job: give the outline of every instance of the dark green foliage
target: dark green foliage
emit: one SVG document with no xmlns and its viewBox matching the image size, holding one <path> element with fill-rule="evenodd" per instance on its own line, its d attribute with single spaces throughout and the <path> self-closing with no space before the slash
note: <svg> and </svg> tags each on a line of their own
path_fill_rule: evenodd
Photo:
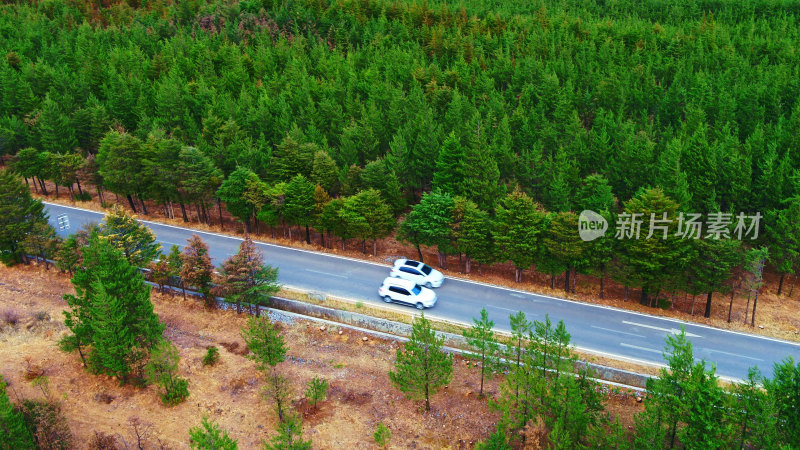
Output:
<svg viewBox="0 0 800 450">
<path fill-rule="evenodd" d="M 245 224 L 246 231 L 250 232 L 250 219 L 254 216 L 255 212 L 253 204 L 247 201 L 245 193 L 248 189 L 248 184 L 259 182 L 258 176 L 248 169 L 240 167 L 231 173 L 229 177 L 222 183 L 216 194 L 225 205 L 228 211 L 241 222 Z"/>
<path fill-rule="evenodd" d="M 533 200 L 521 191 L 516 191 L 504 197 L 497 207 L 494 235 L 498 254 L 498 261 L 511 261 L 516 268 L 515 281 L 520 282 L 522 270 L 530 267 L 538 250 L 542 232 L 545 224 L 545 214 Z"/>
<path fill-rule="evenodd" d="M 21 450 L 34 449 L 34 442 L 30 432 L 26 426 L 24 415 L 11 403 L 6 390 L 7 383 L 3 379 L 2 375 L 0 375 L 0 449 L 5 450 Z"/>
<path fill-rule="evenodd" d="M 793 447 L 800 446 L 800 403 L 800 363 L 795 364 L 794 360 L 790 357 L 780 363 L 776 363 L 774 367 L 774 378 L 770 380 L 765 380 L 764 385 L 769 396 L 774 403 L 777 414 L 777 426 L 779 441 Z M 765 436 L 771 437 L 768 432 Z"/>
<path fill-rule="evenodd" d="M 44 213 L 41 201 L 31 198 L 30 192 L 16 175 L 8 169 L 0 170 L 0 261 L 7 265 L 11 265 L 23 260 L 26 236 L 34 230 L 41 230 L 36 235 L 46 237 L 43 233 L 48 233 L 47 217 Z"/>
<path fill-rule="evenodd" d="M 395 370 L 389 372 L 389 377 L 392 383 L 409 397 L 415 399 L 424 399 L 426 410 L 430 410 L 430 396 L 451 381 L 453 367 L 453 356 L 443 350 L 444 336 L 437 336 L 430 323 L 423 314 L 414 320 L 411 337 L 405 344 L 403 349 L 398 349 L 395 364 Z"/>
<path fill-rule="evenodd" d="M 430 193 L 424 194 L 419 204 L 415 205 L 399 228 L 399 238 L 414 245 L 419 250 L 420 245 L 436 246 L 440 254 L 447 254 L 451 249 L 451 239 L 452 231 L 451 227 L 452 215 L 455 203 L 450 195 L 437 191 Z M 422 258 L 421 251 L 419 253 L 420 261 Z M 440 266 L 442 261 L 440 256 Z"/>
<path fill-rule="evenodd" d="M 314 221 L 315 204 L 314 195 L 315 185 L 302 175 L 298 174 L 291 179 L 286 185 L 284 192 L 284 199 L 281 211 L 284 218 L 290 225 L 307 226 L 311 225 Z M 308 233 L 306 233 L 306 242 L 310 243 Z"/>
<path fill-rule="evenodd" d="M 200 426 L 189 429 L 190 441 L 190 448 L 200 450 L 238 450 L 238 446 L 237 441 L 229 437 L 226 431 L 222 430 L 217 424 L 205 417 L 203 418 Z"/>
<path fill-rule="evenodd" d="M 791 234 L 766 216 L 790 208 L 785 201 L 798 195 L 800 112 L 796 76 L 800 7 L 787 1 L 633 1 L 539 2 L 509 5 L 471 0 L 423 5 L 408 1 L 336 2 L 244 2 L 229 8 L 205 0 L 153 6 L 149 1 L 102 9 L 83 4 L 6 2 L 0 15 L 0 47 L 8 49 L 0 62 L 0 154 L 16 155 L 15 170 L 46 196 L 45 180 L 60 186 L 90 183 L 126 197 L 130 209 L 147 213 L 145 200 L 196 207 L 201 221 L 210 222 L 208 210 L 218 190 L 230 212 L 249 228 L 254 217 L 273 228 L 280 223 L 281 191 L 275 187 L 301 174 L 334 198 L 374 187 L 397 217 L 436 185 L 452 196 L 462 195 L 491 215 L 504 194 L 518 189 L 553 213 L 590 209 L 613 216 L 617 205 L 658 187 L 685 212 L 762 212 L 773 230 L 763 243 L 772 249 L 770 264 L 782 275 L 794 273 L 797 262 Z M 643 302 L 663 288 L 701 290 L 686 258 L 649 249 L 623 248 L 617 261 L 608 259 L 608 245 L 590 245 L 589 266 L 575 270 L 612 275 L 625 285 L 644 289 Z M 500 242 L 500 260 L 507 261 L 512 253 L 535 255 L 535 270 L 556 275 L 568 267 L 540 245 L 516 253 Z M 410 231 L 410 243 L 437 246 L 442 256 L 460 251 L 452 235 L 423 244 Z M 517 279 L 532 261 L 516 255 Z M 240 167 L 256 176 L 238 180 L 230 180 Z M 348 240 L 354 233 L 339 228 L 335 234 Z M 324 229 L 334 231 L 330 213 Z M 228 177 L 226 189 L 220 190 L 223 175 Z"/>
<path fill-rule="evenodd" d="M 349 233 L 362 240 L 363 245 L 362 249 L 366 254 L 366 239 L 373 240 L 373 254 L 377 256 L 377 240 L 389 235 L 395 227 L 396 221 L 389 207 L 381 197 L 380 193 L 374 189 L 368 189 L 346 199 L 339 213 Z"/>
<path fill-rule="evenodd" d="M 72 334 L 65 339 L 63 344 L 66 349 L 77 350 L 93 372 L 119 377 L 123 382 L 130 374 L 140 378 L 144 362 L 150 349 L 160 341 L 164 325 L 160 323 L 150 300 L 150 289 L 135 266 L 130 265 L 120 252 L 94 234 L 82 250 L 83 267 L 75 272 L 72 282 L 77 294 L 63 296 L 71 310 L 65 312 L 65 322 Z M 84 353 L 89 346 L 88 356 Z"/>
<path fill-rule="evenodd" d="M 213 366 L 218 362 L 219 358 L 219 354 L 218 350 L 216 346 L 209 346 L 206 353 L 203 358 L 202 361 L 203 366 Z"/>
<path fill-rule="evenodd" d="M 315 377 L 310 381 L 308 382 L 305 394 L 312 407 L 316 407 L 318 403 L 326 399 L 327 397 L 327 392 L 329 385 L 328 381 L 320 377 Z"/>
</svg>

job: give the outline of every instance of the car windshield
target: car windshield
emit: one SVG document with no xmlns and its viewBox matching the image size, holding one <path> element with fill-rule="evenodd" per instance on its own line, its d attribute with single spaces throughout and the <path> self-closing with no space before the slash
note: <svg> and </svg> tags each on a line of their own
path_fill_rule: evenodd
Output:
<svg viewBox="0 0 800 450">
<path fill-rule="evenodd" d="M 418 285 L 414 285 L 416 286 L 412 289 L 412 293 L 415 295 L 419 295 L 421 291 L 421 287 Z"/>
<path fill-rule="evenodd" d="M 422 272 L 426 275 L 428 275 L 431 273 L 432 269 L 431 267 L 427 265 L 423 265 L 422 269 L 421 267 Z"/>
</svg>

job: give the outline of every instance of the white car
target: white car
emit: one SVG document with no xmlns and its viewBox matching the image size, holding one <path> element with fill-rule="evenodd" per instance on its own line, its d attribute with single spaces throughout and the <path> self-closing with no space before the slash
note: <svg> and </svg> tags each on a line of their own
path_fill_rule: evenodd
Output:
<svg viewBox="0 0 800 450">
<path fill-rule="evenodd" d="M 418 285 L 412 281 L 397 278 L 387 277 L 379 289 L 379 294 L 383 299 L 387 303 L 397 302 L 404 303 L 414 306 L 418 309 L 431 308 L 436 304 L 437 296 L 432 290 Z"/>
<path fill-rule="evenodd" d="M 395 261 L 392 269 L 390 273 L 390 277 L 400 278 L 411 281 L 429 288 L 440 287 L 444 281 L 444 277 L 442 273 L 421 262 L 402 258 Z"/>
</svg>

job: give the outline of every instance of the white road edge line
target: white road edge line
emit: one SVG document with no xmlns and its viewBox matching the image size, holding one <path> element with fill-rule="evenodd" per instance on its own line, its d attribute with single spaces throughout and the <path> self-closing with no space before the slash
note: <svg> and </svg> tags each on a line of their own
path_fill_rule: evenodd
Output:
<svg viewBox="0 0 800 450">
<path fill-rule="evenodd" d="M 491 287 L 528 296 L 538 297 L 603 309 L 611 310 L 628 314 L 668 321 L 688 326 L 698 327 L 721 332 L 734 334 L 800 347 L 800 342 L 796 342 L 749 333 L 713 327 L 704 324 L 688 322 L 673 318 L 642 313 L 605 305 L 600 305 L 572 300 L 526 291 L 519 290 L 489 283 L 479 282 L 455 276 L 448 276 L 448 278 L 486 287 Z M 347 260 L 384 267 L 390 267 L 390 265 L 343 256 L 301 249 L 258 241 L 253 241 L 262 245 L 286 249 Z M 167 224 L 139 219 L 141 222 L 183 230 L 198 234 L 204 234 L 242 241 L 242 238 Z M 43 201 L 44 204 L 64 208 L 83 211 L 101 215 L 106 215 L 97 211 Z"/>
</svg>

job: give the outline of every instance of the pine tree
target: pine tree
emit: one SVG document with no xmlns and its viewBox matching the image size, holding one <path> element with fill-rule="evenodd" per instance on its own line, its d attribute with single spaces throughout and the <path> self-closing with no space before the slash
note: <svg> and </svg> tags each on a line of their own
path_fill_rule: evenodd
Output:
<svg viewBox="0 0 800 450">
<path fill-rule="evenodd" d="M 365 187 L 374 189 L 380 192 L 382 198 L 391 208 L 393 214 L 397 215 L 405 209 L 406 205 L 405 201 L 403 197 L 400 184 L 394 172 L 390 169 L 389 165 L 385 159 L 380 158 L 367 164 L 361 174 L 361 178 Z"/>
<path fill-rule="evenodd" d="M 770 248 L 770 259 L 780 276 L 777 295 L 781 295 L 786 274 L 794 273 L 795 267 L 800 261 L 800 224 L 797 219 L 800 212 L 800 196 L 787 200 L 784 208 L 767 212 L 765 218 L 765 238 Z"/>
<path fill-rule="evenodd" d="M 545 220 L 545 215 L 535 203 L 525 194 L 519 191 L 509 194 L 498 204 L 497 209 L 494 235 L 498 250 L 499 260 L 504 261 L 510 260 L 515 265 L 515 281 L 520 282 L 522 278 L 521 274 L 523 269 L 529 267 L 534 261 L 541 237 Z"/>
<path fill-rule="evenodd" d="M 33 438 L 26 425 L 25 419 L 22 413 L 11 403 L 6 390 L 7 384 L 0 374 L 0 449 L 5 450 L 27 450 L 36 448 Z"/>
<path fill-rule="evenodd" d="M 147 227 L 138 221 L 135 216 L 128 213 L 121 207 L 115 205 L 111 212 L 106 215 L 100 225 L 98 237 L 119 250 L 131 264 L 137 267 L 145 267 L 156 257 L 160 254 L 161 245 L 155 242 L 155 234 Z"/>
<path fill-rule="evenodd" d="M 71 235 L 61 242 L 55 255 L 55 264 L 57 269 L 63 272 L 65 271 L 72 275 L 80 266 L 82 258 L 78 241 L 74 235 Z"/>
<path fill-rule="evenodd" d="M 798 399 L 800 395 L 800 363 L 795 363 L 791 356 L 779 363 L 775 363 L 773 370 L 773 379 L 764 381 L 764 386 L 769 397 L 774 401 L 777 412 L 777 425 L 780 442 L 794 448 L 800 446 L 800 403 Z"/>
<path fill-rule="evenodd" d="M 292 178 L 286 186 L 284 201 L 282 207 L 282 213 L 287 222 L 291 225 L 306 226 L 306 243 L 310 244 L 310 235 L 309 226 L 313 223 L 314 219 L 315 206 L 314 197 L 315 185 L 308 180 L 305 176 L 298 174 Z"/>
<path fill-rule="evenodd" d="M 194 147 L 185 147 L 180 150 L 175 169 L 177 180 L 178 199 L 182 210 L 184 221 L 188 221 L 185 209 L 184 202 L 188 202 L 205 204 L 213 198 L 223 182 L 223 174 L 204 153 Z"/>
<path fill-rule="evenodd" d="M 433 187 L 452 196 L 463 195 L 462 191 L 467 179 L 465 164 L 466 153 L 453 132 L 451 132 L 443 143 L 439 152 L 433 179 Z"/>
<path fill-rule="evenodd" d="M 635 233 L 620 240 L 620 250 L 619 259 L 626 267 L 631 277 L 629 282 L 642 288 L 641 305 L 650 305 L 650 294 L 659 290 L 667 279 L 681 272 L 687 261 L 687 240 L 682 240 L 676 236 L 678 206 L 676 202 L 664 194 L 661 189 L 656 188 L 643 191 L 635 197 L 625 203 L 625 211 L 630 217 L 628 230 L 635 229 L 634 220 L 641 221 L 641 234 L 637 237 Z M 650 218 L 653 216 L 660 221 L 665 213 L 670 222 L 665 225 L 668 233 L 665 240 L 663 230 L 654 229 L 654 234 L 648 240 Z"/>
<path fill-rule="evenodd" d="M 588 265 L 587 244 L 580 237 L 578 233 L 578 216 L 571 212 L 560 212 L 551 219 L 542 239 L 542 244 L 547 248 L 548 254 L 566 268 L 564 292 L 575 291 L 570 285 L 570 272 L 577 278 L 577 271 L 582 269 Z"/>
<path fill-rule="evenodd" d="M 273 437 L 268 444 L 266 441 L 263 446 L 264 450 L 308 450 L 312 448 L 312 444 L 311 440 L 305 441 L 302 438 L 302 423 L 300 417 L 296 415 L 289 415 L 285 421 L 279 422 L 277 428 L 278 434 Z"/>
<path fill-rule="evenodd" d="M 293 129 L 277 146 L 272 154 L 271 169 L 273 176 L 272 182 L 288 181 L 297 175 L 302 175 L 308 178 L 312 173 L 315 155 L 319 149 L 316 144 L 310 143 L 304 141 L 305 137 L 297 129 Z"/>
<path fill-rule="evenodd" d="M 41 149 L 53 153 L 65 153 L 74 151 L 78 143 L 75 137 L 75 133 L 69 122 L 68 117 L 64 115 L 58 104 L 48 95 L 43 101 L 41 113 L 36 123 Z"/>
<path fill-rule="evenodd" d="M 132 195 L 139 195 L 144 191 L 143 176 L 143 146 L 141 141 L 136 137 L 126 133 L 119 133 L 111 130 L 101 141 L 97 157 L 97 161 L 99 173 L 103 178 L 105 187 L 114 193 L 126 195 L 133 212 L 137 212 Z"/>
<path fill-rule="evenodd" d="M 399 228 L 398 239 L 412 244 L 417 248 L 420 261 L 422 261 L 422 256 L 420 245 L 436 246 L 439 253 L 439 265 L 443 267 L 444 255 L 451 251 L 453 210 L 456 206 L 453 198 L 448 194 L 437 191 L 423 195 L 420 203 L 414 206 Z"/>
<path fill-rule="evenodd" d="M 190 448 L 198 450 L 238 450 L 238 444 L 236 440 L 229 437 L 226 431 L 222 430 L 215 422 L 209 421 L 207 417 L 203 417 L 202 421 L 200 426 L 189 429 L 190 441 Z"/>
<path fill-rule="evenodd" d="M 757 368 L 750 368 L 748 372 L 748 377 L 744 382 L 736 384 L 732 391 L 730 410 L 731 417 L 729 418 L 732 428 L 732 441 L 736 443 L 736 448 L 779 448 L 777 409 L 774 396 L 768 394 L 764 387 L 765 381 Z"/>
<path fill-rule="evenodd" d="M 260 182 L 257 175 L 248 169 L 239 167 L 230 174 L 221 185 L 216 194 L 225 205 L 228 212 L 244 224 L 246 233 L 251 233 L 251 224 L 250 219 L 254 216 L 255 212 L 253 204 L 247 201 L 245 194 L 250 184 Z"/>
<path fill-rule="evenodd" d="M 242 337 L 251 353 L 247 355 L 247 358 L 255 362 L 257 370 L 266 372 L 274 368 L 276 365 L 285 360 L 287 349 L 285 341 L 276 325 L 266 317 L 260 318 L 249 317 L 248 322 L 248 327 L 241 330 Z"/>
<path fill-rule="evenodd" d="M 211 300 L 210 291 L 214 268 L 211 262 L 208 246 L 202 240 L 198 235 L 193 235 L 187 240 L 187 244 L 180 256 L 181 264 L 179 273 L 185 296 L 185 287 L 190 286 L 195 287 L 199 292 L 203 294 L 207 301 Z"/>
<path fill-rule="evenodd" d="M 339 190 L 338 171 L 335 162 L 326 151 L 320 150 L 314 154 L 311 176 L 310 178 L 312 182 L 323 187 L 329 193 L 335 196 Z"/>
<path fill-rule="evenodd" d="M 339 213 L 350 233 L 357 237 L 362 239 L 364 253 L 366 253 L 366 239 L 373 239 L 373 255 L 377 257 L 377 240 L 389 235 L 394 228 L 396 223 L 389 207 L 382 199 L 379 192 L 373 189 L 368 189 L 346 199 Z"/>
<path fill-rule="evenodd" d="M 281 289 L 277 282 L 278 269 L 264 263 L 263 255 L 250 238 L 246 238 L 240 245 L 238 252 L 225 261 L 220 268 L 217 289 L 218 294 L 224 297 L 230 302 L 236 303 L 238 312 L 241 312 L 241 302 L 247 303 L 249 309 L 255 306 L 257 316 L 260 316 L 260 306 L 269 304 L 269 299 Z"/>
<path fill-rule="evenodd" d="M 494 325 L 494 321 L 489 320 L 488 313 L 484 307 L 480 313 L 480 319 L 473 318 L 474 325 L 469 329 L 462 332 L 468 344 L 474 352 L 468 356 L 480 362 L 481 377 L 479 395 L 483 397 L 484 380 L 487 375 L 491 375 L 499 371 L 500 367 L 499 356 L 499 345 L 493 331 Z"/>
<path fill-rule="evenodd" d="M 462 197 L 458 197 L 454 199 L 455 205 L 453 212 L 453 233 L 458 251 L 465 254 L 465 273 L 469 274 L 471 270 L 471 263 L 473 259 L 482 264 L 489 264 L 494 261 L 495 251 L 492 230 L 493 224 L 487 212 L 480 210 L 475 203 Z"/>
<path fill-rule="evenodd" d="M 345 249 L 346 240 L 353 235 L 348 229 L 345 219 L 340 213 L 345 203 L 345 198 L 336 198 L 327 203 L 323 208 L 322 212 L 317 216 L 317 227 L 327 233 L 336 235 L 342 239 L 342 249 Z"/>
<path fill-rule="evenodd" d="M 117 249 L 100 239 L 97 235 L 93 235 L 83 249 L 83 268 L 75 272 L 72 282 L 77 294 L 63 296 L 71 310 L 65 312 L 66 325 L 74 334 L 64 340 L 64 349 L 77 349 L 84 358 L 83 348 L 92 345 L 86 361 L 93 372 L 120 377 L 122 382 L 130 375 L 140 376 L 144 360 L 149 350 L 160 341 L 164 325 L 160 323 L 150 300 L 150 289 L 136 267 L 131 265 Z"/>
<path fill-rule="evenodd" d="M 27 235 L 35 230 L 40 230 L 37 236 L 43 236 L 47 233 L 47 217 L 43 211 L 43 204 L 38 200 L 32 198 L 29 190 L 9 169 L 0 170 L 0 261 L 7 265 L 11 265 L 17 262 L 25 260 L 23 253 L 26 248 L 25 243 Z"/>
<path fill-rule="evenodd" d="M 437 337 L 424 313 L 414 320 L 410 339 L 405 344 L 403 349 L 398 349 L 396 357 L 395 370 L 389 372 L 389 378 L 394 385 L 412 399 L 425 399 L 426 410 L 430 411 L 430 396 L 451 381 L 453 366 L 452 355 L 443 351 L 444 336 Z"/>
</svg>

